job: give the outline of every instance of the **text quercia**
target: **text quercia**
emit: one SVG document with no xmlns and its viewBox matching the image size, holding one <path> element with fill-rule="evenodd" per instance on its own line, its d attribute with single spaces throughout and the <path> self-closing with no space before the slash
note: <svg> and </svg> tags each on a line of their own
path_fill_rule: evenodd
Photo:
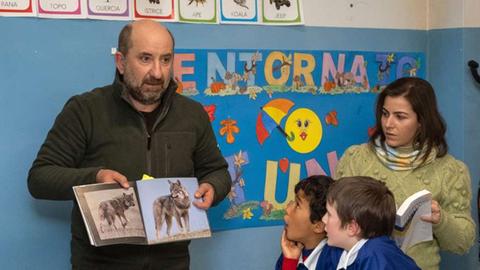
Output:
<svg viewBox="0 0 480 270">
<path fill-rule="evenodd" d="M 97 11 L 120 11 L 120 10 L 119 6 L 112 5 L 114 6 L 106 5 L 97 5 L 96 8 Z"/>
</svg>

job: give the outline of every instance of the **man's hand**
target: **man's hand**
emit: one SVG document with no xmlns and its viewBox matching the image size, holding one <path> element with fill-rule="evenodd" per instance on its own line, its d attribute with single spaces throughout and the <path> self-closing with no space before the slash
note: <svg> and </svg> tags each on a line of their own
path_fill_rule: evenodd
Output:
<svg viewBox="0 0 480 270">
<path fill-rule="evenodd" d="M 432 200 L 431 209 L 431 216 L 421 216 L 420 219 L 426 222 L 433 223 L 431 224 L 436 224 L 440 223 L 441 217 L 441 208 L 439 204 L 436 200 Z"/>
<path fill-rule="evenodd" d="M 116 182 L 120 184 L 123 188 L 129 188 L 129 184 L 127 178 L 123 175 L 116 171 L 107 169 L 102 169 L 100 170 L 99 170 L 96 176 L 96 182 L 99 183 L 111 183 Z"/>
<path fill-rule="evenodd" d="M 284 229 L 282 234 L 281 241 L 281 245 L 282 253 L 285 258 L 293 259 L 297 259 L 297 261 L 300 257 L 303 246 L 301 243 L 288 240 L 286 236 L 286 230 Z"/>
<path fill-rule="evenodd" d="M 194 201 L 193 204 L 197 207 L 201 209 L 207 210 L 212 204 L 213 203 L 214 195 L 215 191 L 212 185 L 208 183 L 202 183 L 197 190 L 193 196 L 197 199 L 203 199 L 198 201 Z"/>
</svg>

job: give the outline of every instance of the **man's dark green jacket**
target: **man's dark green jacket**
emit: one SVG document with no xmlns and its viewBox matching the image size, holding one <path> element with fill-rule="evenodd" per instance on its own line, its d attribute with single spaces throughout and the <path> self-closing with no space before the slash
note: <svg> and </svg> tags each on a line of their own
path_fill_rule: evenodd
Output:
<svg viewBox="0 0 480 270">
<path fill-rule="evenodd" d="M 58 200 L 70 200 L 74 198 L 72 186 L 94 183 L 98 171 L 103 168 L 117 171 L 124 175 L 131 181 L 141 179 L 144 173 L 156 178 L 165 177 L 197 177 L 200 183 L 208 181 L 215 189 L 214 205 L 222 200 L 230 191 L 231 181 L 227 169 L 227 164 L 220 152 L 208 117 L 201 104 L 176 93 L 176 84 L 172 81 L 162 98 L 160 108 L 150 134 L 147 129 L 143 114 L 134 109 L 129 101 L 123 83 L 116 79 L 114 83 L 71 98 L 56 119 L 30 170 L 28 180 L 28 188 L 33 197 L 41 199 Z M 84 252 L 78 246 L 87 248 L 88 238 L 78 206 L 75 202 L 72 212 L 72 262 L 83 259 L 75 254 Z"/>
</svg>

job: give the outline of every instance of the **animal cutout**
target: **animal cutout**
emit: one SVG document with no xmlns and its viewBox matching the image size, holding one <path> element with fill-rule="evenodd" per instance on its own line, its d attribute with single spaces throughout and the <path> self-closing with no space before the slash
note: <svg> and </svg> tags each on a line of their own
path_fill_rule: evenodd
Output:
<svg viewBox="0 0 480 270">
<path fill-rule="evenodd" d="M 205 0 L 186 0 L 189 1 L 188 5 L 191 5 L 194 1 L 196 5 L 197 7 L 200 2 L 202 5 L 208 1 Z"/>
<path fill-rule="evenodd" d="M 240 6 L 244 8 L 249 9 L 247 5 L 246 4 L 246 0 L 233 0 L 233 2 Z"/>
<path fill-rule="evenodd" d="M 274 4 L 277 10 L 279 10 L 284 4 L 286 7 L 290 7 L 291 3 L 290 4 L 290 0 L 270 0 L 270 4 Z"/>
</svg>

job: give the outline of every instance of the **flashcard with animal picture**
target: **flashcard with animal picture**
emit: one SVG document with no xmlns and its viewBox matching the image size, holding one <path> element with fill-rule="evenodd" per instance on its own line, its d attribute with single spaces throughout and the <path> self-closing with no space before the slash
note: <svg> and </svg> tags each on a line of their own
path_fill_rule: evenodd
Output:
<svg viewBox="0 0 480 270">
<path fill-rule="evenodd" d="M 142 180 L 129 182 L 131 188 L 125 189 L 114 183 L 105 183 L 77 186 L 73 188 L 92 246 L 102 246 L 116 244 L 153 244 L 205 237 L 210 237 L 211 233 L 206 212 L 197 208 L 193 204 L 193 194 L 198 187 L 197 178 L 159 178 L 148 180 Z"/>
<path fill-rule="evenodd" d="M 177 0 L 179 13 L 179 22 L 198 23 L 218 23 L 217 8 L 217 0 Z"/>
<path fill-rule="evenodd" d="M 245 24 L 246 23 L 258 23 L 258 6 L 256 0 L 220 0 L 220 23 L 228 23 L 232 24 L 239 23 Z"/>
<path fill-rule="evenodd" d="M 130 0 L 133 1 L 133 15 L 135 19 L 153 19 L 165 21 L 176 21 L 176 12 L 174 4 L 174 0 Z"/>
<path fill-rule="evenodd" d="M 304 24 L 303 15 L 302 4 L 302 0 L 262 0 L 262 16 L 264 24 L 283 25 L 291 25 Z"/>
<path fill-rule="evenodd" d="M 131 20 L 130 12 L 131 8 L 130 7 L 130 0 L 87 0 L 87 17 L 95 19 L 116 20 Z"/>
<path fill-rule="evenodd" d="M 86 11 L 85 7 L 86 3 L 85 1 L 77 0 L 38 0 L 38 16 L 45 18 L 86 18 Z"/>
<path fill-rule="evenodd" d="M 193 196 L 198 187 L 198 182 L 196 178 L 166 178 L 160 179 L 156 179 L 137 182 L 138 191 L 140 195 L 141 205 L 147 240 L 148 244 L 152 244 L 198 238 L 210 237 L 211 233 L 206 211 L 195 207 L 192 203 L 195 199 Z"/>
<path fill-rule="evenodd" d="M 36 6 L 34 3 L 35 0 L 3 0 L 1 1 L 0 2 L 0 16 L 36 16 Z"/>
</svg>

